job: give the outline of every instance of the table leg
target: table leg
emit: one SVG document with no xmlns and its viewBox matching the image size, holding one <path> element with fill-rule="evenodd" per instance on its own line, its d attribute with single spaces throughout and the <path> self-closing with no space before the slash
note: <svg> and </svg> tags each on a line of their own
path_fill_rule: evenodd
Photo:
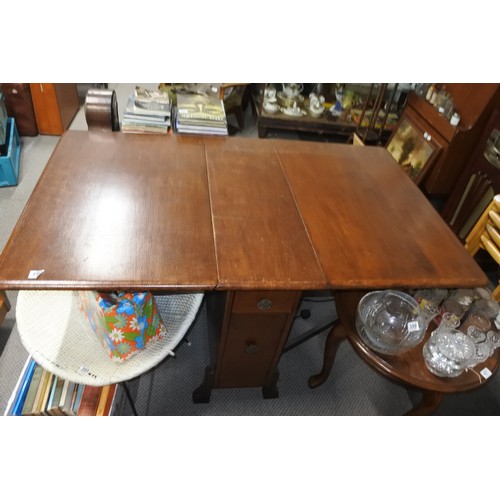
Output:
<svg viewBox="0 0 500 500">
<path fill-rule="evenodd" d="M 5 292 L 1 290 L 0 291 L 0 326 L 7 313 L 10 309 L 11 307 L 8 299 Z"/>
<path fill-rule="evenodd" d="M 332 328 L 327 337 L 325 344 L 324 357 L 322 371 L 318 374 L 310 377 L 308 383 L 310 388 L 315 388 L 324 383 L 327 379 L 331 371 L 339 345 L 347 337 L 347 333 L 342 325 L 343 324 L 338 324 Z"/>
<path fill-rule="evenodd" d="M 265 399 L 270 399 L 277 398 L 279 397 L 279 393 L 277 385 L 279 378 L 279 374 L 278 370 L 275 370 L 274 374 L 269 384 L 262 387 L 262 392 L 264 400 Z"/>
<path fill-rule="evenodd" d="M 404 415 L 409 416 L 421 416 L 430 415 L 435 412 L 442 402 L 445 394 L 429 390 L 422 390 L 422 398 L 420 402 Z"/>
<path fill-rule="evenodd" d="M 210 402 L 212 387 L 213 389 L 215 374 L 215 367 L 211 365 L 206 367 L 205 374 L 202 384 L 192 392 L 192 400 L 194 404 L 201 403 L 208 403 Z"/>
</svg>

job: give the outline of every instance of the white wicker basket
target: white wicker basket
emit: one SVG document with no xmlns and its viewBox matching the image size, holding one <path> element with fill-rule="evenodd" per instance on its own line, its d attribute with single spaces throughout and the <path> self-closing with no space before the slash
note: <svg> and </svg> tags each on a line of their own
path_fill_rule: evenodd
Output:
<svg viewBox="0 0 500 500">
<path fill-rule="evenodd" d="M 80 310 L 78 293 L 71 291 L 19 291 L 16 308 L 17 323 L 22 343 L 35 361 L 47 370 L 69 381 L 88 385 L 101 386 L 122 382 L 138 376 L 154 367 L 169 355 L 173 355 L 173 350 L 183 338 L 193 321 L 201 305 L 203 294 L 176 294 L 156 296 L 157 307 L 167 329 L 167 334 L 164 338 L 149 342 L 146 348 L 126 361 L 118 364 L 110 360 L 107 353 Z"/>
</svg>

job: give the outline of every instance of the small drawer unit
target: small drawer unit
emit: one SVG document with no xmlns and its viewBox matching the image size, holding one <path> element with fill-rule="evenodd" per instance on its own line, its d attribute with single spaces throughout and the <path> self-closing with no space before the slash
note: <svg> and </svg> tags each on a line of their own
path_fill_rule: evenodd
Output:
<svg viewBox="0 0 500 500">
<path fill-rule="evenodd" d="M 296 291 L 239 291 L 228 293 L 227 297 L 220 345 L 217 358 L 216 387 L 222 388 L 239 387 L 263 387 L 272 385 L 276 376 L 276 368 L 291 327 L 296 309 L 300 300 L 301 293 Z"/>
<path fill-rule="evenodd" d="M 6 141 L 4 146 L 2 146 L 2 153 L 6 152 L 0 156 L 0 187 L 11 186 L 18 185 L 20 154 L 20 138 L 16 128 L 15 121 L 12 117 L 7 119 L 6 136 Z"/>
</svg>

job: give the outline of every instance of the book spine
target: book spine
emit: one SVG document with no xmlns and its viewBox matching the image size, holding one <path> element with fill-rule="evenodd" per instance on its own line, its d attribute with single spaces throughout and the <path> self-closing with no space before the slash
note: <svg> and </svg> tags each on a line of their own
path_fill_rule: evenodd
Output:
<svg viewBox="0 0 500 500">
<path fill-rule="evenodd" d="M 54 380 L 54 376 L 53 374 L 49 372 L 49 374 L 46 388 L 44 393 L 39 412 L 40 415 L 48 415 L 47 410 L 48 402 L 52 389 Z"/>
<path fill-rule="evenodd" d="M 65 398 L 62 404 L 61 410 L 64 414 L 69 416 L 74 414 L 72 412 L 72 407 L 74 400 L 77 388 L 77 384 L 73 382 L 69 382 Z"/>
<path fill-rule="evenodd" d="M 25 402 L 23 406 L 21 414 L 25 416 L 30 414 L 33 406 L 38 389 L 40 384 L 41 378 L 43 372 L 43 368 L 37 364 L 29 387 L 28 393 L 26 397 Z"/>
<path fill-rule="evenodd" d="M 103 387 L 102 388 L 102 389 L 97 408 L 96 412 L 96 416 L 103 416 L 104 414 L 106 404 L 110 390 L 110 386 L 108 385 Z"/>
<path fill-rule="evenodd" d="M 4 413 L 5 416 L 10 414 L 11 416 L 14 402 L 19 392 L 22 381 L 23 376 L 27 369 L 31 359 L 29 356 L 22 369 L 21 374 L 18 379 L 15 386 L 14 390 L 11 395 L 8 401 L 6 409 Z"/>
<path fill-rule="evenodd" d="M 41 404 L 49 376 L 49 372 L 43 369 L 39 386 L 31 411 L 29 414 L 32 415 L 38 415 Z"/>
<path fill-rule="evenodd" d="M 23 406 L 26 398 L 31 380 L 36 366 L 36 363 L 31 357 L 27 367 L 23 374 L 19 390 L 17 396 L 14 401 L 12 412 L 12 414 L 17 416 L 21 415 Z"/>
<path fill-rule="evenodd" d="M 82 384 L 78 384 L 75 392 L 75 396 L 72 408 L 72 413 L 73 415 L 77 415 L 80 406 L 84 388 L 85 386 Z"/>
<path fill-rule="evenodd" d="M 106 403 L 104 411 L 104 416 L 110 416 L 113 409 L 113 407 L 116 395 L 117 389 L 117 384 L 110 385 L 110 389 Z"/>
<path fill-rule="evenodd" d="M 78 416 L 95 416 L 98 405 L 102 387 L 98 386 L 92 386 L 86 385 L 84 388 L 83 393 L 78 412 Z"/>
</svg>

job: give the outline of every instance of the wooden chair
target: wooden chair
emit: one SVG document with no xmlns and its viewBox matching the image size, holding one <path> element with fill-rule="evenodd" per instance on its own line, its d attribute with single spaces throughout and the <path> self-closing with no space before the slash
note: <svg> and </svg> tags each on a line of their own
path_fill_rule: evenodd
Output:
<svg viewBox="0 0 500 500">
<path fill-rule="evenodd" d="M 0 290 L 0 325 L 1 325 L 7 313 L 10 309 L 10 304 L 8 299 L 4 291 Z"/>
<path fill-rule="evenodd" d="M 465 243 L 465 249 L 473 256 L 481 249 L 485 250 L 500 266 L 500 195 L 496 195 L 483 213 L 466 238 Z M 500 302 L 500 281 L 493 293 L 496 300 Z"/>
<path fill-rule="evenodd" d="M 244 99 L 248 83 L 221 83 L 219 87 L 219 97 L 224 103 L 226 117 L 231 114 L 235 116 L 240 132 L 244 127 Z"/>
</svg>

